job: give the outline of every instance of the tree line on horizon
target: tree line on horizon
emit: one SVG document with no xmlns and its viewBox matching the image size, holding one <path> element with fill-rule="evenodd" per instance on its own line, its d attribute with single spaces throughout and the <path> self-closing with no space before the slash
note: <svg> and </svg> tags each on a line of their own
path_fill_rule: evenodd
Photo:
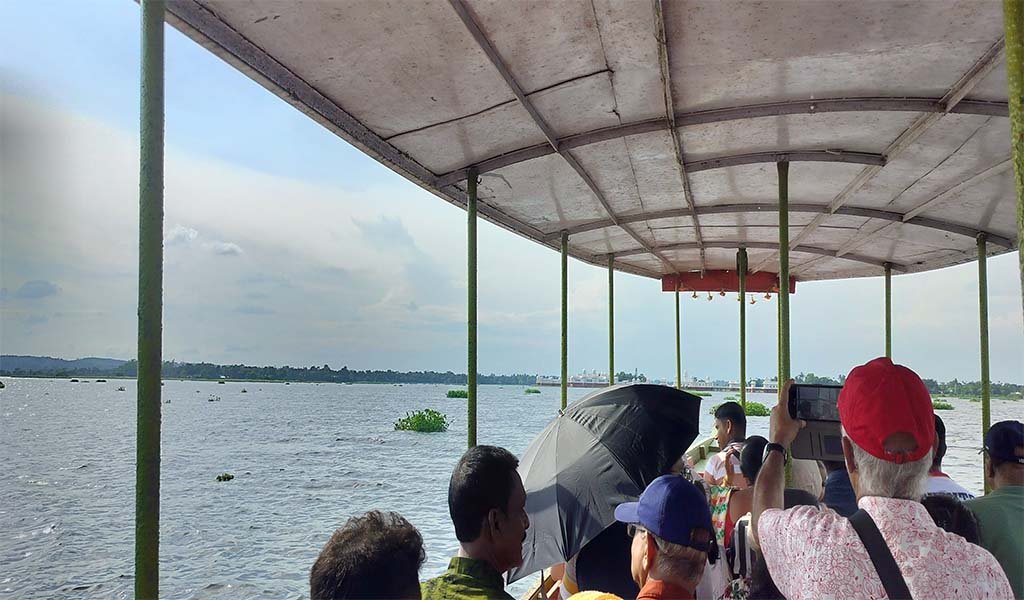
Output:
<svg viewBox="0 0 1024 600">
<path fill-rule="evenodd" d="M 328 366 L 294 367 L 250 366 L 241 364 L 227 365 L 165 361 L 162 367 L 162 377 L 169 379 L 204 379 L 208 380 L 231 379 L 245 380 L 348 383 L 423 383 L 457 385 L 466 385 L 467 375 L 463 373 L 427 371 L 353 370 L 345 366 L 336 370 Z M 137 373 L 137 361 L 131 360 L 110 368 L 56 366 L 49 368 L 0 368 L 0 375 L 36 377 L 135 377 Z M 947 383 L 924 377 L 923 381 L 932 396 L 976 398 L 981 396 L 981 382 L 952 380 Z M 535 385 L 536 374 L 501 374 L 478 374 L 478 383 L 501 385 Z M 992 382 L 990 388 L 992 397 L 1013 398 L 1024 398 L 1024 384 Z M 846 378 L 843 373 L 834 378 L 801 372 L 793 378 L 797 383 L 825 385 L 842 385 Z M 616 373 L 617 382 L 647 381 L 646 375 L 623 372 Z M 765 379 L 757 378 L 748 380 L 749 385 L 760 387 L 767 382 L 775 382 L 775 377 Z"/>
<path fill-rule="evenodd" d="M 165 379 L 199 379 L 214 380 L 225 379 L 335 383 L 428 383 L 466 385 L 468 376 L 464 373 L 427 371 L 361 370 L 352 370 L 345 366 L 340 369 L 331 369 L 329 365 L 305 367 L 284 366 L 280 367 L 265 366 L 261 367 L 238 364 L 227 365 L 165 361 L 160 372 Z M 133 377 L 137 376 L 137 360 L 130 360 L 116 367 L 107 369 L 98 368 L 12 369 L 0 369 L 0 375 L 17 376 L 54 377 L 88 376 Z M 536 376 L 531 374 L 478 374 L 478 384 L 516 385 L 532 385 L 536 383 Z"/>
</svg>

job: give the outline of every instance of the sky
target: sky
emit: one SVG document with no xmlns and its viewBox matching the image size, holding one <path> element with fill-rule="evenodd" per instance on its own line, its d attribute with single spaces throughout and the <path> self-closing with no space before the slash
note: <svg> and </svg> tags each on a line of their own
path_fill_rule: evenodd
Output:
<svg viewBox="0 0 1024 600">
<path fill-rule="evenodd" d="M 168 26 L 166 30 L 166 106 L 164 322 L 164 359 L 271 365 L 466 371 L 465 213 L 383 167 Z M 74 358 L 88 356 L 131 358 L 135 355 L 137 297 L 139 9 L 132 1 L 43 2 L 0 2 L 0 352 Z M 559 255 L 481 220 L 479 227 L 479 371 L 555 374 L 559 369 Z M 977 264 L 973 263 L 927 273 L 893 277 L 893 357 L 928 378 L 979 380 Z M 883 278 L 801 283 L 791 301 L 792 371 L 835 375 L 883 353 Z M 616 368 L 671 379 L 675 373 L 673 297 L 654 280 L 618 273 L 615 280 Z M 683 368 L 691 375 L 727 379 L 738 378 L 738 328 L 735 295 L 683 299 Z M 569 372 L 607 369 L 607 272 L 569 259 Z M 1024 382 L 1024 332 L 1016 252 L 988 259 L 992 380 Z M 748 376 L 771 376 L 776 370 L 776 299 L 748 307 Z"/>
</svg>

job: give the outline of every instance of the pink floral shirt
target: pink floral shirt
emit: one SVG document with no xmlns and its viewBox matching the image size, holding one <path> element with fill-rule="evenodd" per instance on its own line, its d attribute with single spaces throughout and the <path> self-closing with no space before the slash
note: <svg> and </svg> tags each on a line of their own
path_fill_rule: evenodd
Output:
<svg viewBox="0 0 1024 600">
<path fill-rule="evenodd" d="M 760 545 L 772 578 L 781 592 L 789 599 L 812 598 L 847 600 L 887 598 L 880 580 L 862 543 L 849 521 L 832 510 L 802 506 L 787 510 L 770 509 L 763 512 L 758 523 Z M 879 497 L 863 497 L 857 505 L 870 514 L 888 545 L 913 597 L 923 599 L 1013 599 L 1013 594 L 1006 577 L 997 561 L 988 551 L 936 526 L 924 507 L 919 502 Z"/>
</svg>

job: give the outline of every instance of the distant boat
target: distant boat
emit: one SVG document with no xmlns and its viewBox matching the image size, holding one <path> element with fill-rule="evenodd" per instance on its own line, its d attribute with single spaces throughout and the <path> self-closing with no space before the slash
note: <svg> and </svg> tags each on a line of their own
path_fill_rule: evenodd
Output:
<svg viewBox="0 0 1024 600">
<path fill-rule="evenodd" d="M 77 379 L 71 379 L 70 382 L 75 383 L 79 383 L 79 380 Z"/>
<path fill-rule="evenodd" d="M 116 391 L 122 392 L 126 391 L 125 387 L 123 386 L 119 386 Z"/>
<path fill-rule="evenodd" d="M 105 383 L 108 381 L 104 379 L 97 379 L 96 382 L 99 383 Z"/>
<path fill-rule="evenodd" d="M 220 380 L 219 379 L 218 384 L 224 384 L 227 383 L 223 380 Z"/>
</svg>

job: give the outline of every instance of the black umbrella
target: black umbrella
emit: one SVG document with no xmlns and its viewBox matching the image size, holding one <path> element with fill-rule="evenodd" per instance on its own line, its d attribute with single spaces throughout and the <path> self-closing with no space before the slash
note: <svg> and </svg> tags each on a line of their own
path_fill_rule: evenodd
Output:
<svg viewBox="0 0 1024 600">
<path fill-rule="evenodd" d="M 524 564 L 509 574 L 509 580 L 514 581 L 536 571 L 567 560 L 614 522 L 614 507 L 623 502 L 634 501 L 652 480 L 668 472 L 697 436 L 699 428 L 700 397 L 666 386 L 639 384 L 616 386 L 602 389 L 571 405 L 541 432 L 525 452 L 519 467 L 527 494 L 526 507 L 530 522 L 523 548 Z"/>
</svg>

